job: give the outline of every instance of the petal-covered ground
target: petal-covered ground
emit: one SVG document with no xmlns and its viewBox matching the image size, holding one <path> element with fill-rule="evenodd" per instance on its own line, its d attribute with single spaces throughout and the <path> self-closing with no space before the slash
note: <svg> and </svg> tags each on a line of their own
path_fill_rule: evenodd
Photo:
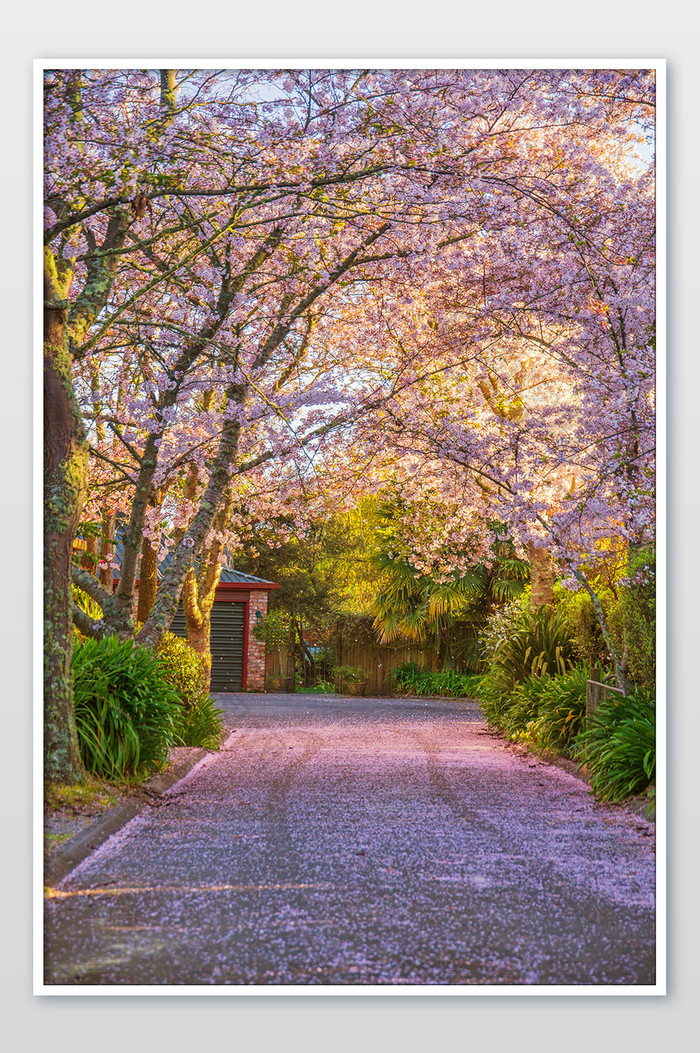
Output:
<svg viewBox="0 0 700 1053">
<path fill-rule="evenodd" d="M 220 754 L 210 754 L 180 783 L 106 842 L 46 897 L 45 980 L 50 985 L 645 985 L 655 983 L 655 864 L 653 824 L 622 808 L 596 804 L 582 781 L 565 771 L 517 751 L 489 732 L 474 702 L 289 695 L 219 695 L 232 730 Z"/>
</svg>

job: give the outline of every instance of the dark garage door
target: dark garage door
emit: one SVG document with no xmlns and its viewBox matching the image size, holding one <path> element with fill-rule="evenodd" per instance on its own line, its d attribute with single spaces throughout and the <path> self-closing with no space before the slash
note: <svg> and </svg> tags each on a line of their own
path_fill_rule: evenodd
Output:
<svg viewBox="0 0 700 1053">
<path fill-rule="evenodd" d="M 211 676 L 211 692 L 239 691 L 243 690 L 243 665 L 245 604 L 241 602 L 215 602 L 212 609 L 211 628 L 212 671 Z M 186 638 L 184 610 L 180 604 L 169 629 L 175 634 Z"/>
</svg>

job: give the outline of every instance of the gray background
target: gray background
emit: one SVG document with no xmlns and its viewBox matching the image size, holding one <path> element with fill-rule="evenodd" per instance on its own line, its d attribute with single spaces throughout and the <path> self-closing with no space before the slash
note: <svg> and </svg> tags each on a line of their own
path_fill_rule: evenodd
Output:
<svg viewBox="0 0 700 1053">
<path fill-rule="evenodd" d="M 257 7 L 215 0 L 205 5 L 147 5 L 131 0 L 101 7 L 85 0 L 59 6 L 39 0 L 21 11 L 15 4 L 5 24 L 0 99 L 3 138 L 2 184 L 0 454 L 7 503 L 0 520 L 2 551 L 0 622 L 3 737 L 2 793 L 1 1001 L 3 1045 L 10 1053 L 183 1053 L 187 1050 L 234 1050 L 243 1053 L 584 1053 L 690 1052 L 697 1048 L 698 934 L 698 739 L 695 733 L 699 678 L 697 670 L 697 565 L 700 367 L 697 312 L 700 301 L 696 248 L 700 243 L 697 201 L 699 112 L 693 8 L 683 0 L 633 5 L 597 0 L 576 7 L 549 0 L 471 5 L 441 0 L 428 4 L 355 0 L 350 4 L 268 2 Z M 668 60 L 668 364 L 669 620 L 668 997 L 457 996 L 37 997 L 32 996 L 32 855 L 31 598 L 28 588 L 32 563 L 31 454 L 31 324 L 31 87 L 33 58 L 226 58 L 246 63 L 246 58 L 310 57 L 331 66 L 333 57 L 401 58 L 664 59 Z"/>
</svg>

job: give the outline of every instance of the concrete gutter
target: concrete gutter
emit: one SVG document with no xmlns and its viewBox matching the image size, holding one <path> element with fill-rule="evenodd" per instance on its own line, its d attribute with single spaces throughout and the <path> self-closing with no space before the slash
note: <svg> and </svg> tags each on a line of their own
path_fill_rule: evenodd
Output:
<svg viewBox="0 0 700 1053">
<path fill-rule="evenodd" d="M 53 887 L 105 841 L 144 809 L 188 774 L 210 750 L 203 748 L 192 748 L 182 757 L 175 760 L 168 770 L 153 777 L 139 787 L 133 798 L 110 810 L 90 823 L 52 853 L 46 861 L 44 873 L 44 885 Z"/>
</svg>

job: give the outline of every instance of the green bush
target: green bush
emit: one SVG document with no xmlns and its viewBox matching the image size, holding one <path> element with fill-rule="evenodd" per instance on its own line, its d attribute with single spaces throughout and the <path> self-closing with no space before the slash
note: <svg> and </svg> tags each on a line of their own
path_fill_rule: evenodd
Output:
<svg viewBox="0 0 700 1053">
<path fill-rule="evenodd" d="M 588 667 L 583 665 L 574 668 L 563 676 L 531 676 L 511 688 L 506 677 L 500 680 L 493 673 L 482 681 L 478 696 L 488 722 L 516 741 L 525 742 L 539 749 L 552 751 L 571 756 L 577 753 L 576 738 L 584 725 L 586 708 L 586 682 L 590 675 Z"/>
<path fill-rule="evenodd" d="M 315 680 L 313 684 L 309 686 L 297 686 L 296 691 L 298 693 L 315 694 L 333 694 L 335 690 L 335 684 L 329 680 L 320 678 Z"/>
<path fill-rule="evenodd" d="M 90 639 L 75 647 L 73 658 L 73 672 L 75 716 L 82 758 L 88 770 L 105 779 L 122 780 L 152 772 L 167 762 L 170 745 L 175 741 L 177 721 L 181 709 L 179 697 L 163 677 L 158 657 L 149 649 L 136 646 L 132 640 L 121 640 L 113 635 L 99 641 Z"/>
<path fill-rule="evenodd" d="M 576 655 L 564 616 L 561 612 L 544 607 L 535 610 L 521 609 L 510 631 L 500 636 L 491 652 L 491 665 L 497 665 L 513 686 L 531 677 L 563 675 L 574 666 Z"/>
<path fill-rule="evenodd" d="M 197 704 L 206 693 L 206 675 L 201 658 L 185 639 L 167 631 L 156 650 L 164 679 L 170 684 L 177 693 L 184 707 L 189 708 Z"/>
<path fill-rule="evenodd" d="M 489 723 L 496 726 L 504 733 L 515 740 L 526 740 L 535 743 L 533 727 L 539 714 L 540 705 L 543 696 L 553 681 L 548 677 L 528 677 L 521 683 L 511 686 L 506 676 L 500 683 L 502 689 L 498 690 L 499 679 L 491 676 L 486 678 L 479 695 L 482 707 Z"/>
<path fill-rule="evenodd" d="M 202 747 L 209 749 L 218 749 L 224 730 L 223 718 L 214 701 L 205 694 L 198 699 L 192 702 L 186 707 L 181 708 L 176 720 L 174 745 Z"/>
<path fill-rule="evenodd" d="M 580 761 L 587 764 L 591 788 L 596 797 L 603 801 L 620 801 L 632 795 L 643 792 L 653 780 L 655 772 L 656 745 L 655 730 L 655 697 L 652 690 L 638 689 L 634 694 L 624 697 L 610 692 L 600 704 L 589 726 L 579 734 L 576 744 Z"/>
<path fill-rule="evenodd" d="M 527 742 L 539 748 L 570 754 L 574 752 L 574 741 L 585 715 L 586 681 L 589 675 L 588 665 L 575 665 L 577 654 L 569 623 L 562 611 L 541 607 L 534 611 L 524 606 L 524 601 L 518 601 L 503 608 L 491 617 L 484 635 L 483 652 L 487 670 L 478 687 L 478 697 L 488 722 L 515 740 Z"/>
<path fill-rule="evenodd" d="M 400 690 L 417 690 L 419 684 L 428 671 L 415 662 L 409 661 L 400 665 L 391 672 L 391 681 L 394 688 Z"/>
<path fill-rule="evenodd" d="M 398 690 L 413 691 L 417 694 L 427 696 L 436 695 L 448 697 L 475 697 L 480 679 L 479 675 L 451 669 L 439 671 L 428 670 L 414 662 L 407 662 L 396 668 L 391 675 L 393 687 Z"/>
<path fill-rule="evenodd" d="M 584 590 L 573 592 L 571 590 L 555 588 L 558 609 L 562 611 L 578 658 L 590 666 L 606 667 L 610 662 L 609 648 L 606 643 L 590 597 Z M 601 601 L 609 611 L 609 604 L 603 594 Z"/>
<path fill-rule="evenodd" d="M 577 752 L 576 737 L 584 726 L 586 711 L 586 684 L 590 674 L 588 666 L 578 666 L 564 676 L 529 678 L 515 689 L 505 722 L 510 724 L 512 738 L 530 743 L 539 749 L 552 751 L 573 757 Z"/>
<path fill-rule="evenodd" d="M 493 665 L 483 677 L 478 685 L 477 696 L 489 725 L 498 728 L 505 728 L 506 714 L 512 703 L 511 697 L 513 693 L 514 687 L 506 673 L 498 665 Z"/>
<path fill-rule="evenodd" d="M 553 679 L 543 694 L 540 703 L 535 733 L 538 747 L 573 756 L 576 751 L 576 739 L 585 724 L 586 712 L 586 686 L 591 673 L 587 665 L 580 665 L 571 670 L 567 675 Z"/>
<path fill-rule="evenodd" d="M 655 686 L 656 613 L 655 606 L 655 550 L 648 546 L 630 553 L 628 568 L 629 586 L 623 589 L 615 611 L 613 633 L 619 652 L 626 654 L 631 678 L 638 687 L 652 690 Z"/>
<path fill-rule="evenodd" d="M 351 666 L 337 666 L 334 670 L 334 680 L 336 690 L 342 691 L 351 683 L 367 681 L 367 676 L 361 667 Z"/>
<path fill-rule="evenodd" d="M 626 579 L 612 586 L 593 579 L 606 617 L 611 636 L 618 654 L 626 656 L 630 678 L 638 687 L 651 688 L 655 685 L 656 614 L 655 607 L 655 551 L 652 545 L 629 551 L 627 562 Z M 556 591 L 559 609 L 563 611 L 577 654 L 587 663 L 605 668 L 610 664 L 609 648 L 604 639 L 589 596 L 585 591 L 572 592 L 558 587 Z"/>
<path fill-rule="evenodd" d="M 486 671 L 479 684 L 478 696 L 488 722 L 511 734 L 524 731 L 528 723 L 538 717 L 541 700 L 549 689 L 549 681 L 556 677 L 565 677 L 574 667 L 576 652 L 565 617 L 560 611 L 542 607 L 534 611 L 525 606 L 526 598 L 507 605 L 490 617 L 483 638 L 483 653 Z"/>
<path fill-rule="evenodd" d="M 185 639 L 167 631 L 157 649 L 157 654 L 163 677 L 176 692 L 182 705 L 176 721 L 175 744 L 216 749 L 222 737 L 224 726 L 222 717 L 206 690 L 206 675 L 200 656 Z"/>
</svg>

